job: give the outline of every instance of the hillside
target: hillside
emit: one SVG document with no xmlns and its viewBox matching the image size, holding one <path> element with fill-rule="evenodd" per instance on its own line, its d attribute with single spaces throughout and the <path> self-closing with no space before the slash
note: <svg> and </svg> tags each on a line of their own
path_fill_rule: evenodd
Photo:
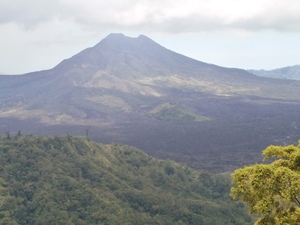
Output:
<svg viewBox="0 0 300 225">
<path fill-rule="evenodd" d="M 291 66 L 277 69 L 271 70 L 249 70 L 247 71 L 258 76 L 265 77 L 281 79 L 298 80 L 300 80 L 300 65 L 294 65 L 296 66 Z"/>
<path fill-rule="evenodd" d="M 165 48 L 144 35 L 135 38 L 127 37 L 122 34 L 111 34 L 92 47 L 88 48 L 69 58 L 64 60 L 52 69 L 16 76 L 0 76 L 0 133 L 21 131 L 25 134 L 46 135 L 61 134 L 84 135 L 86 129 L 90 129 L 90 139 L 104 143 L 115 142 L 137 147 L 151 155 L 163 159 L 171 159 L 185 163 L 192 167 L 217 172 L 231 171 L 242 165 L 261 162 L 261 150 L 271 144 L 296 143 L 300 136 L 300 100 L 300 81 L 273 79 L 255 76 L 244 70 L 231 68 L 226 68 L 198 61 L 174 52 Z"/>
<path fill-rule="evenodd" d="M 52 69 L 18 76 L 0 76 L 0 99 L 2 103 L 1 109 L 6 111 L 6 115 L 19 117 L 20 112 L 26 118 L 31 117 L 32 112 L 41 119 L 46 114 L 50 123 L 58 122 L 54 118 L 65 115 L 65 122 L 74 123 L 80 119 L 85 119 L 91 110 L 101 113 L 125 111 L 121 108 L 106 104 L 109 100 L 122 101 L 130 110 L 139 111 L 142 103 L 146 101 L 147 106 L 151 102 L 159 102 L 172 97 L 175 91 L 179 91 L 203 93 L 224 97 L 237 96 L 254 96 L 274 99 L 297 100 L 300 95 L 299 82 L 281 82 L 254 76 L 244 70 L 220 67 L 215 65 L 204 63 L 176 53 L 161 46 L 142 34 L 136 38 L 127 37 L 122 34 L 111 34 L 93 47 L 88 48 L 68 59 L 64 60 Z M 276 91 L 284 89 L 284 93 Z"/>
<path fill-rule="evenodd" d="M 190 224 L 222 225 L 231 224 L 251 225 L 251 218 L 247 216 L 246 209 L 242 203 L 232 201 L 228 195 L 230 183 L 227 177 L 214 175 L 204 172 L 200 172 L 181 165 L 169 160 L 165 161 L 158 160 L 133 147 L 115 144 L 105 145 L 93 142 L 84 137 L 61 136 L 47 137 L 35 137 L 31 135 L 22 138 L 20 133 L 12 138 L 9 134 L 0 137 L 0 224 L 90 224 L 131 224 Z"/>
</svg>

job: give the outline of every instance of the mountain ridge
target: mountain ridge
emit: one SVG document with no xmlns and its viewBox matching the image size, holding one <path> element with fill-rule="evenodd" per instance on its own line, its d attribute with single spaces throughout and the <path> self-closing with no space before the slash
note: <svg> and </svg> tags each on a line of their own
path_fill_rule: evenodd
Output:
<svg viewBox="0 0 300 225">
<path fill-rule="evenodd" d="M 234 72 L 241 73 L 237 76 L 244 76 L 250 79 L 253 79 L 252 75 L 241 69 L 230 68 L 226 68 L 198 61 L 180 54 L 174 52 L 163 47 L 144 35 L 141 35 L 136 38 L 127 37 L 122 34 L 113 34 L 115 33 L 109 35 L 97 44 L 82 51 L 68 59 L 64 60 L 53 68 L 48 70 L 37 72 L 28 73 L 24 75 L 31 76 L 44 74 L 49 75 L 74 75 L 84 69 L 84 76 L 90 77 L 99 70 L 107 70 L 115 75 L 120 76 L 125 73 L 128 66 L 131 72 L 136 70 L 141 76 L 166 75 L 173 75 L 178 73 L 178 70 L 187 70 L 180 73 L 179 75 L 186 75 L 201 74 L 202 78 L 207 77 L 208 70 L 215 69 L 219 76 L 221 71 L 222 75 L 226 74 L 227 70 L 230 70 L 230 77 L 234 76 Z M 149 63 L 152 68 L 149 66 L 140 70 L 136 64 L 145 64 L 140 62 L 140 61 Z M 133 57 L 136 59 L 144 58 L 132 64 L 130 62 Z M 168 67 L 167 71 L 158 70 L 163 67 Z M 114 68 L 117 62 L 117 65 L 118 69 Z M 142 53 L 146 58 L 141 57 Z M 126 76 L 128 80 L 131 77 Z M 131 58 L 127 58 L 129 54 Z M 125 71 L 120 72 L 120 70 L 126 70 Z M 112 51 L 114 54 L 110 55 Z M 212 77 L 214 74 L 210 74 Z"/>
<path fill-rule="evenodd" d="M 142 35 L 136 38 L 131 38 L 121 34 L 110 34 L 105 38 L 93 47 L 88 48 L 82 51 L 70 58 L 64 60 L 52 69 L 34 73 L 25 74 L 26 78 L 22 77 L 17 78 L 26 81 L 31 80 L 34 85 L 44 90 L 45 83 L 48 89 L 51 83 L 53 83 L 51 90 L 56 90 L 55 86 L 63 88 L 67 90 L 75 86 L 83 86 L 92 79 L 97 72 L 107 73 L 122 79 L 130 80 L 143 86 L 167 86 L 171 87 L 192 89 L 199 87 L 203 90 L 218 94 L 225 95 L 246 94 L 255 95 L 259 94 L 258 88 L 264 92 L 260 95 L 269 97 L 268 95 L 269 90 L 264 91 L 264 84 L 270 81 L 263 78 L 259 79 L 246 71 L 239 69 L 225 68 L 218 66 L 201 62 L 174 52 L 163 47 L 156 43 L 146 36 Z M 45 80 L 38 83 L 38 79 Z M 240 79 L 244 80 L 241 85 Z M 233 86 L 237 87 L 232 89 Z"/>
<path fill-rule="evenodd" d="M 211 169 L 218 172 L 231 170 L 242 163 L 254 163 L 260 160 L 260 150 L 274 142 L 278 144 L 298 140 L 300 123 L 298 114 L 299 110 L 300 82 L 259 77 L 240 69 L 225 68 L 201 62 L 166 49 L 143 35 L 133 38 L 120 34 L 111 34 L 94 46 L 84 50 L 62 62 L 52 69 L 18 76 L 0 76 L 0 132 L 4 133 L 9 130 L 26 130 L 27 134 L 33 133 L 52 134 L 62 134 L 71 131 L 78 135 L 88 128 L 94 131 L 92 139 L 106 143 L 118 142 L 135 146 L 161 158 L 172 158 L 198 168 Z M 161 106 L 165 107 L 157 114 L 150 113 Z M 208 118 L 203 120 L 198 118 Z"/>
<path fill-rule="evenodd" d="M 272 70 L 246 70 L 249 72 L 253 74 L 258 76 L 265 77 L 281 79 L 300 80 L 300 65 L 293 65 L 295 66 L 290 66 L 276 69 Z"/>
</svg>

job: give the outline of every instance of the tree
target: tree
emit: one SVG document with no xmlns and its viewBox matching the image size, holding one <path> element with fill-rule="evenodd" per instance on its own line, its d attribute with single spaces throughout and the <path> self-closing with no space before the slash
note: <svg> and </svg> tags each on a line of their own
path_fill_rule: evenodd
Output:
<svg viewBox="0 0 300 225">
<path fill-rule="evenodd" d="M 10 135 L 9 131 L 7 131 L 6 134 L 7 139 L 10 139 L 11 138 Z"/>
<path fill-rule="evenodd" d="M 284 146 L 276 146 L 272 145 L 268 147 L 263 151 L 264 159 L 277 158 L 277 159 L 268 164 L 258 164 L 238 169 L 232 174 L 233 187 L 231 189 L 231 196 L 235 199 L 240 199 L 246 203 L 247 203 L 250 209 L 250 214 L 259 214 L 261 217 L 254 225 L 284 225 L 282 224 L 291 225 L 300 224 L 300 140 L 297 146 L 292 145 Z"/>
</svg>

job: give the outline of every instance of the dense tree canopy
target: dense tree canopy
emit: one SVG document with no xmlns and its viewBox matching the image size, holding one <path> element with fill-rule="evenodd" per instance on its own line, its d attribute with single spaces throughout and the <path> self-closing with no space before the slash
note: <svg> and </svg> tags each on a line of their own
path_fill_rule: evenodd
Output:
<svg viewBox="0 0 300 225">
<path fill-rule="evenodd" d="M 259 225 L 299 225 L 300 223 L 300 143 L 296 146 L 292 145 L 284 146 L 268 146 L 263 152 L 265 159 L 276 158 L 277 159 L 268 164 L 258 164 L 238 169 L 232 174 L 232 177 L 234 185 L 231 190 L 231 196 L 236 199 L 240 199 L 248 204 L 250 208 L 250 213 L 261 215 L 261 218 L 254 224 Z"/>
<path fill-rule="evenodd" d="M 243 204 L 232 200 L 229 196 L 230 180 L 226 176 L 197 171 L 169 160 L 165 161 L 158 160 L 133 147 L 115 144 L 108 145 L 92 142 L 86 137 L 59 136 L 49 137 L 40 137 L 16 135 L 15 137 L 0 136 L 0 224 L 22 225 L 29 224 L 39 225 L 56 224 L 72 224 L 83 225 L 87 224 L 118 225 L 162 224 L 217 225 L 249 225 L 253 223 L 248 215 Z"/>
</svg>

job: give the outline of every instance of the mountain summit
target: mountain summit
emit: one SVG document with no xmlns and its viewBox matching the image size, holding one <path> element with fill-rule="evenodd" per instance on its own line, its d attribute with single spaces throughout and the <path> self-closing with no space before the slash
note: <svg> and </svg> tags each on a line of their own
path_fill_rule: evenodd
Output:
<svg viewBox="0 0 300 225">
<path fill-rule="evenodd" d="M 274 99 L 282 99 L 297 100 L 300 95 L 300 89 L 297 84 L 293 89 L 289 88 L 292 83 L 288 81 L 272 80 L 256 76 L 240 69 L 225 68 L 195 60 L 167 49 L 142 34 L 136 38 L 128 37 L 122 34 L 110 34 L 93 47 L 88 48 L 69 58 L 64 60 L 52 69 L 18 76 L 0 76 L 0 100 L 6 116 L 15 115 L 19 113 L 27 115 L 23 110 L 47 110 L 47 114 L 56 115 L 64 114 L 66 118 L 81 118 L 86 119 L 91 110 L 95 110 L 95 114 L 106 115 L 107 112 L 119 110 L 127 112 L 131 111 L 144 113 L 144 108 L 150 106 L 145 97 L 151 98 L 151 107 L 159 103 L 165 103 L 167 98 L 174 99 L 174 93 L 189 92 L 202 93 L 218 96 L 249 96 L 264 97 Z M 104 92 L 109 92 L 109 98 L 107 94 L 103 98 Z M 285 90 L 284 93 L 276 90 Z M 175 97 L 176 103 L 179 98 Z"/>
<path fill-rule="evenodd" d="M 93 47 L 84 50 L 70 58 L 63 61 L 51 70 L 43 72 L 43 77 L 48 76 L 47 85 L 47 89 L 54 91 L 59 87 L 67 90 L 70 88 L 79 86 L 88 88 L 97 87 L 119 89 L 128 92 L 131 88 L 134 93 L 145 93 L 140 89 L 146 89 L 146 93 L 157 96 L 161 96 L 156 87 L 163 87 L 191 89 L 206 91 L 220 95 L 228 95 L 237 94 L 237 90 L 243 90 L 243 94 L 253 94 L 257 93 L 257 85 L 264 81 L 262 78 L 259 82 L 256 77 L 243 70 L 226 68 L 198 61 L 174 52 L 163 47 L 144 35 L 134 38 L 128 37 L 122 34 L 110 34 L 105 38 Z M 35 83 L 42 76 L 34 76 Z M 45 90 L 43 84 L 35 84 Z M 235 85 L 236 88 L 227 88 Z"/>
<path fill-rule="evenodd" d="M 94 47 L 86 49 L 74 56 L 60 63 L 55 69 L 66 69 L 68 70 L 73 69 L 86 70 L 87 68 L 94 72 L 98 70 L 105 70 L 119 77 L 127 77 L 125 78 L 139 77 L 176 74 L 180 71 L 187 70 L 191 70 L 191 66 L 195 67 L 204 66 L 210 67 L 210 65 L 197 61 L 171 51 L 161 46 L 146 36 L 142 35 L 136 38 L 127 37 L 122 34 L 110 34 L 96 45 Z"/>
<path fill-rule="evenodd" d="M 243 70 L 235 69 L 229 69 L 201 62 L 174 52 L 163 47 L 144 35 L 135 38 L 127 37 L 122 34 L 110 34 L 105 38 L 93 47 L 88 48 L 68 59 L 64 60 L 52 69 L 44 71 L 32 73 L 12 78 L 4 78 L 11 81 L 6 83 L 10 85 L 18 86 L 17 94 L 25 93 L 29 92 L 33 94 L 42 94 L 58 92 L 65 93 L 76 87 L 92 88 L 97 87 L 113 89 L 127 92 L 133 89 L 133 93 L 141 93 L 159 96 L 163 94 L 158 92 L 157 87 L 162 87 L 195 89 L 203 91 L 215 92 L 222 95 L 228 95 L 228 88 L 223 87 L 235 85 L 241 86 L 245 89 L 241 79 L 248 83 L 246 90 L 251 92 L 255 89 L 257 84 L 254 76 Z M 7 86 L 4 81 L 3 92 L 7 96 Z M 236 89 L 232 92 L 236 93 Z"/>
<path fill-rule="evenodd" d="M 18 113 L 23 110 L 44 109 L 51 115 L 66 114 L 68 118 L 80 117 L 84 119 L 92 108 L 98 112 L 114 111 L 121 108 L 122 110 L 140 112 L 141 107 L 149 106 L 144 100 L 144 96 L 153 97 L 152 103 L 157 101 L 163 103 L 162 97 L 173 98 L 174 91 L 185 92 L 205 93 L 218 96 L 249 96 L 264 97 L 274 99 L 282 99 L 297 100 L 300 95 L 300 87 L 290 88 L 291 82 L 287 81 L 272 80 L 256 76 L 240 69 L 226 68 L 198 61 L 167 49 L 142 34 L 135 38 L 113 33 L 109 35 L 94 46 L 86 49 L 68 59 L 64 60 L 52 69 L 18 76 L 0 76 L 0 99 L 7 115 L 16 114 L 11 110 L 18 106 Z M 100 97 L 105 92 L 110 92 L 110 100 Z M 284 94 L 276 90 L 285 90 Z M 134 97 L 135 103 L 131 103 Z M 116 102 L 116 106 L 110 102 Z"/>
<path fill-rule="evenodd" d="M 260 150 L 269 145 L 271 140 L 284 140 L 288 137 L 298 136 L 299 106 L 300 86 L 298 81 L 281 80 L 259 77 L 240 69 L 226 68 L 198 61 L 167 49 L 143 35 L 133 38 L 120 34 L 110 34 L 94 46 L 86 49 L 68 59 L 64 60 L 52 69 L 16 76 L 0 76 L 0 132 L 4 133 L 11 129 L 24 130 L 28 133 L 41 134 L 74 132 L 82 135 L 82 131 L 91 128 L 94 139 L 105 143 L 118 142 L 136 146 L 156 156 L 179 160 L 199 168 L 212 169 L 218 171 L 230 170 L 246 158 L 253 164 L 253 160 L 260 158 Z M 227 154 L 242 145 L 242 151 L 258 149 L 256 156 L 239 157 L 234 154 Z M 292 133 L 282 137 L 283 132 L 276 132 L 275 126 Z M 226 159 L 228 163 L 219 165 Z M 279 125 L 278 121 L 286 121 Z M 291 125 L 296 128 L 291 131 Z"/>
</svg>

